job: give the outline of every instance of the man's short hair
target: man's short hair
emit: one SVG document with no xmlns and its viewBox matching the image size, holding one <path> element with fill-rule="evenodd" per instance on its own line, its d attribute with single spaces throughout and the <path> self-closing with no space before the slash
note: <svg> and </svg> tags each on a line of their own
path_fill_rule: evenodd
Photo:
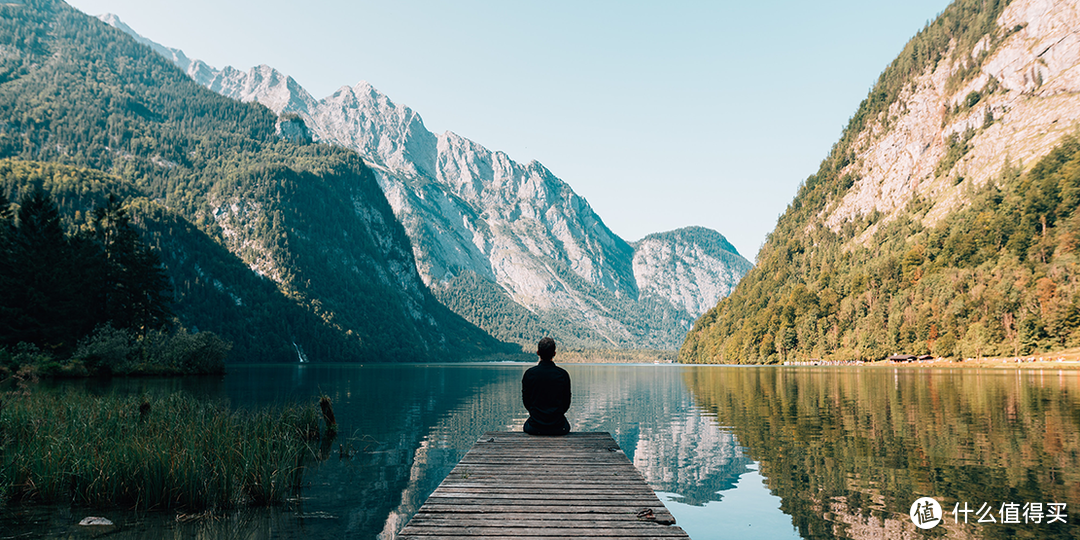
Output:
<svg viewBox="0 0 1080 540">
<path fill-rule="evenodd" d="M 556 350 L 556 344 L 554 339 L 550 337 L 543 337 L 538 344 L 537 353 L 540 358 L 545 360 L 549 360 L 555 356 Z"/>
</svg>

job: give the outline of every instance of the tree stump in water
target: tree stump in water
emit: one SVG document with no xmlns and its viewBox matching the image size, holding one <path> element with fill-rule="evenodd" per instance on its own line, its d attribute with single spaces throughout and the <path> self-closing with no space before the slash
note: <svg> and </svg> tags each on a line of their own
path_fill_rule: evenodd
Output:
<svg viewBox="0 0 1080 540">
<path fill-rule="evenodd" d="M 327 438 L 332 438 L 336 436 L 336 422 L 330 398 L 324 395 L 320 399 L 320 406 L 326 425 L 326 430 Z"/>
</svg>

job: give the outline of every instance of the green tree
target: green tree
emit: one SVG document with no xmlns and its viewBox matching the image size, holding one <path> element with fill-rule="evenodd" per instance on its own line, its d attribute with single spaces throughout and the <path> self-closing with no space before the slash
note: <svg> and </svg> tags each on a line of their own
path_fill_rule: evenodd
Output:
<svg viewBox="0 0 1080 540">
<path fill-rule="evenodd" d="M 962 356 L 966 358 L 982 358 L 983 354 L 989 343 L 989 334 L 987 329 L 981 322 L 977 322 L 970 325 L 959 345 Z"/>
<path fill-rule="evenodd" d="M 79 268 L 81 249 L 74 249 L 63 229 L 57 208 L 49 195 L 39 188 L 24 195 L 20 201 L 17 224 L 11 235 L 9 263 L 5 269 L 8 291 L 3 299 L 6 322 L 0 326 L 0 343 L 11 345 L 24 341 L 52 350 L 72 350 L 78 338 L 87 333 L 93 328 L 96 313 L 91 304 L 96 295 L 94 289 L 86 282 L 88 275 Z"/>
<path fill-rule="evenodd" d="M 14 224 L 10 201 L 2 191 L 0 191 L 0 340 L 12 334 L 14 330 L 11 326 L 19 312 L 10 300 L 5 300 L 13 298 L 15 281 L 14 276 L 16 262 L 14 256 L 12 241 Z M 0 341 L 0 345 L 4 345 L 5 341 Z"/>
<path fill-rule="evenodd" d="M 1029 314 L 1020 321 L 1019 336 L 1019 350 L 1020 354 L 1029 354 L 1035 351 L 1038 347 L 1042 332 L 1042 328 L 1039 324 L 1038 319 L 1033 315 Z"/>
<path fill-rule="evenodd" d="M 952 357 L 955 353 L 957 343 L 955 338 L 951 332 L 942 335 L 933 343 L 932 350 L 934 355 L 943 358 Z"/>
<path fill-rule="evenodd" d="M 104 256 L 106 269 L 104 289 L 103 319 L 110 322 L 114 327 L 132 329 L 142 335 L 149 331 L 166 327 L 172 315 L 169 305 L 172 297 L 171 287 L 159 257 L 155 251 L 143 243 L 118 198 L 110 193 L 105 204 L 94 209 L 91 235 L 100 245 Z"/>
</svg>

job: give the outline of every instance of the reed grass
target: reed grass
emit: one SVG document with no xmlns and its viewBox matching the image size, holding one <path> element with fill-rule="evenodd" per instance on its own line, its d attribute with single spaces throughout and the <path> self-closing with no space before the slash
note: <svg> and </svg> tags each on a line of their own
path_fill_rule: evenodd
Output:
<svg viewBox="0 0 1080 540">
<path fill-rule="evenodd" d="M 13 501 L 40 502 L 70 501 L 76 504 L 96 506 L 126 506 L 141 509 L 181 507 L 195 509 L 276 504 L 299 488 L 311 433 L 318 434 L 318 414 L 313 406 L 294 406 L 256 411 L 236 411 L 178 393 L 158 398 L 93 396 L 78 392 L 60 394 L 37 391 L 5 398 L 0 404 L 0 498 Z"/>
</svg>

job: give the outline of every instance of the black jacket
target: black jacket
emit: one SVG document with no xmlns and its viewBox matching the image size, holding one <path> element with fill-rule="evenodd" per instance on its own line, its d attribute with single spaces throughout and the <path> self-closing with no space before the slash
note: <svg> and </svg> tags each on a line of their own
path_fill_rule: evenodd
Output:
<svg viewBox="0 0 1080 540">
<path fill-rule="evenodd" d="M 571 381 L 568 373 L 552 361 L 542 361 L 525 372 L 522 379 L 522 395 L 523 403 L 530 415 L 529 421 L 535 426 L 543 430 L 556 429 L 566 423 L 565 413 L 569 410 L 571 399 Z"/>
</svg>

